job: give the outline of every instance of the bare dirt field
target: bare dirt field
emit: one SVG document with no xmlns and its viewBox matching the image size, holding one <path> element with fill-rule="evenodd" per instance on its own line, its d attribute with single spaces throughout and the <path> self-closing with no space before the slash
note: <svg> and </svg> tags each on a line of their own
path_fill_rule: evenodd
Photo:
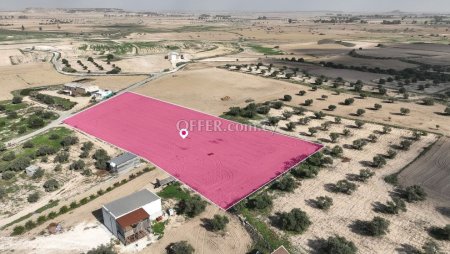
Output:
<svg viewBox="0 0 450 254">
<path fill-rule="evenodd" d="M 195 218 L 179 222 L 171 222 L 167 228 L 166 228 L 164 237 L 158 241 L 142 251 L 142 253 L 149 254 L 163 254 L 167 253 L 165 248 L 171 243 L 181 241 L 188 241 L 194 248 L 196 253 L 202 254 L 217 253 L 223 254 L 234 253 L 247 253 L 251 246 L 251 240 L 248 234 L 240 224 L 239 220 L 233 216 L 229 216 L 230 222 L 227 226 L 225 232 L 216 233 L 208 231 L 201 225 L 203 224 L 202 220 L 211 218 L 216 214 L 224 215 L 228 214 L 216 206 L 208 205 L 205 212 Z"/>
<path fill-rule="evenodd" d="M 4 66 L 0 67 L 0 85 L 2 89 L 0 93 L 0 100 L 12 98 L 11 92 L 15 90 L 34 87 L 43 86 L 62 84 L 74 80 L 74 77 L 68 76 L 63 75 L 56 72 L 53 67 L 50 63 L 29 63 L 31 64 L 26 64 L 14 66 Z"/>
<path fill-rule="evenodd" d="M 426 154 L 415 161 L 403 170 L 399 175 L 400 184 L 405 185 L 409 185 L 418 184 L 425 188 L 431 197 L 435 197 L 438 201 L 442 201 L 442 205 L 446 205 L 450 208 L 450 196 L 448 195 L 450 192 L 450 167 L 449 169 L 450 161 L 450 139 L 446 137 L 442 137 Z"/>
<path fill-rule="evenodd" d="M 315 240 L 337 234 L 343 236 L 357 244 L 360 253 L 393 253 L 402 251 L 401 245 L 411 245 L 420 249 L 422 245 L 429 237 L 426 229 L 431 226 L 449 223 L 450 219 L 435 210 L 442 205 L 432 200 L 415 204 L 407 203 L 408 211 L 397 215 L 388 215 L 374 212 L 374 203 L 379 202 L 384 203 L 389 200 L 394 187 L 384 182 L 383 177 L 396 172 L 412 160 L 427 146 L 431 144 L 436 140 L 437 136 L 430 134 L 413 143 L 409 151 L 399 151 L 396 158 L 388 161 L 387 165 L 380 169 L 373 169 L 376 175 L 366 183 L 354 182 L 360 187 L 351 195 L 332 193 L 326 186 L 343 179 L 348 179 L 353 174 L 358 174 L 360 169 L 372 167 L 363 165 L 365 161 L 371 161 L 373 156 L 385 153 L 393 145 L 397 144 L 406 137 L 411 136 L 411 131 L 393 128 L 391 134 L 379 135 L 376 143 L 370 143 L 360 151 L 345 147 L 343 157 L 351 158 L 349 163 L 336 158 L 333 164 L 327 167 L 314 179 L 302 180 L 299 187 L 291 193 L 276 193 L 272 214 L 289 211 L 294 208 L 300 208 L 310 216 L 312 223 L 311 227 L 304 233 L 300 235 L 290 235 L 291 242 L 300 249 L 304 248 L 309 252 L 316 248 Z M 307 134 L 309 127 L 320 127 L 323 122 L 335 120 L 331 117 L 327 117 L 321 120 L 314 119 L 307 125 L 298 125 L 294 132 L 288 132 L 278 129 L 282 133 L 308 139 L 312 141 L 323 140 L 328 140 L 331 132 L 342 133 L 344 128 L 350 128 L 352 137 L 340 137 L 337 143 L 323 143 L 330 146 L 339 145 L 343 147 L 350 145 L 354 139 L 365 138 L 383 128 L 378 124 L 365 124 L 361 130 L 348 127 L 353 125 L 354 121 L 343 119 L 341 124 L 333 124 L 329 130 L 325 131 L 320 130 L 313 138 Z M 361 235 L 352 231 L 350 225 L 356 220 L 369 220 L 374 216 L 381 216 L 391 221 L 390 232 L 385 236 L 378 238 L 373 238 Z M 316 208 L 311 203 L 311 199 L 325 195 L 333 198 L 333 206 L 326 212 Z M 276 110 L 272 109 L 270 115 L 279 116 L 286 109 Z M 444 241 L 439 242 L 443 250 L 450 248 L 449 242 Z M 288 121 L 297 122 L 299 116 L 292 116 Z M 284 120 L 277 125 L 282 127 L 288 122 Z M 265 220 L 270 226 L 270 219 Z"/>
</svg>

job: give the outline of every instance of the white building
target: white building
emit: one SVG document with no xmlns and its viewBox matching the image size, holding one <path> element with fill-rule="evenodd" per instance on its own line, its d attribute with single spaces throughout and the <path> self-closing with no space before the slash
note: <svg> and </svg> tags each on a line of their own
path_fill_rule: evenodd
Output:
<svg viewBox="0 0 450 254">
<path fill-rule="evenodd" d="M 151 221 L 155 220 L 159 217 L 163 215 L 161 201 L 160 197 L 146 189 L 140 191 L 116 200 L 102 206 L 103 221 L 104 225 L 123 243 L 126 245 L 146 236 L 147 234 L 151 232 Z"/>
<path fill-rule="evenodd" d="M 34 177 L 32 176 L 34 175 L 36 171 L 40 169 L 40 167 L 35 165 L 32 165 L 28 166 L 25 170 L 26 174 L 30 177 Z"/>
<path fill-rule="evenodd" d="M 113 94 L 114 93 L 110 90 L 105 90 L 99 89 L 99 90 L 93 93 L 92 94 L 92 95 L 97 101 L 105 99 L 111 97 Z"/>
<path fill-rule="evenodd" d="M 177 61 L 181 59 L 181 55 L 177 52 L 170 52 L 168 55 L 168 60 L 172 62 Z"/>
</svg>

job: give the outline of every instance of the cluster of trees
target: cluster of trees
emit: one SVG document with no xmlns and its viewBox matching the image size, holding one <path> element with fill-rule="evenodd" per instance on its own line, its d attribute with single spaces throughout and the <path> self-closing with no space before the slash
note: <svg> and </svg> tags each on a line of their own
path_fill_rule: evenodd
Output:
<svg viewBox="0 0 450 254">
<path fill-rule="evenodd" d="M 54 106 L 60 108 L 64 110 L 68 110 L 72 108 L 77 104 L 67 99 L 53 96 L 45 94 L 37 93 L 31 93 L 30 96 L 35 99 L 41 102 L 50 106 Z"/>
<path fill-rule="evenodd" d="M 97 169 L 103 169 L 103 170 L 107 168 L 107 162 L 111 159 L 106 150 L 102 149 L 97 149 L 99 150 L 96 150 L 92 158 L 96 161 L 95 162 L 94 164 Z"/>
<path fill-rule="evenodd" d="M 65 72 L 74 73 L 77 71 L 73 68 L 72 68 L 68 60 L 66 59 L 62 59 L 62 64 L 63 64 L 66 66 L 62 68 L 64 69 L 61 69 Z"/>
<path fill-rule="evenodd" d="M 92 57 L 88 57 L 87 61 L 88 61 L 95 65 L 100 71 L 104 70 L 103 66 L 99 65 L 97 62 L 96 63 Z"/>
<path fill-rule="evenodd" d="M 225 115 L 232 116 L 236 117 L 239 116 L 246 118 L 252 118 L 256 116 L 257 114 L 261 114 L 265 115 L 268 114 L 271 108 L 278 109 L 282 108 L 283 104 L 284 103 L 280 101 L 276 101 L 274 102 L 267 102 L 260 104 L 251 103 L 247 105 L 247 106 L 243 108 L 237 107 L 233 107 L 229 108 L 229 111 L 225 113 Z"/>
<path fill-rule="evenodd" d="M 296 177 L 303 179 L 313 178 L 316 177 L 321 168 L 325 166 L 327 164 L 331 164 L 332 162 L 332 158 L 328 156 L 324 156 L 323 152 L 318 152 L 310 157 L 305 161 L 295 168 L 291 170 L 291 173 Z"/>
<path fill-rule="evenodd" d="M 286 176 L 276 181 L 272 184 L 272 188 L 278 190 L 282 191 L 289 192 L 293 191 L 298 185 L 298 184 L 295 179 L 290 176 Z"/>
</svg>

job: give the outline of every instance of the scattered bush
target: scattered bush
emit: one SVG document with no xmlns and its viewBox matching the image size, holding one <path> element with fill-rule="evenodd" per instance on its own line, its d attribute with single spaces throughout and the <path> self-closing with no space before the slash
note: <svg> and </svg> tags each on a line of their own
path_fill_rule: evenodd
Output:
<svg viewBox="0 0 450 254">
<path fill-rule="evenodd" d="M 2 160 L 5 161 L 11 161 L 15 159 L 16 157 L 15 153 L 12 151 L 7 151 L 9 152 L 5 152 L 2 157 Z"/>
<path fill-rule="evenodd" d="M 368 169 L 361 169 L 357 178 L 357 180 L 363 182 L 368 182 L 366 181 L 375 175 L 375 174 L 376 173 Z"/>
<path fill-rule="evenodd" d="M 194 195 L 192 198 L 186 199 L 181 200 L 178 205 L 178 213 L 180 214 L 184 214 L 191 218 L 194 217 L 204 211 L 206 207 L 206 202 L 199 197 L 198 195 Z"/>
<path fill-rule="evenodd" d="M 230 222 L 229 221 L 228 217 L 224 215 L 225 216 L 218 215 L 214 215 L 213 219 L 209 220 L 209 222 L 208 223 L 212 231 L 219 231 L 225 229 L 226 225 Z"/>
<path fill-rule="evenodd" d="M 334 187 L 335 187 L 335 191 L 338 192 L 343 193 L 349 195 L 353 193 L 357 188 L 357 185 L 353 183 L 346 180 L 341 180 L 337 182 Z"/>
<path fill-rule="evenodd" d="M 403 198 L 404 197 L 406 201 L 411 202 L 423 201 L 425 200 L 427 195 L 425 191 L 421 186 L 417 185 L 413 185 L 408 187 L 404 190 Z"/>
<path fill-rule="evenodd" d="M 359 109 L 356 111 L 356 115 L 358 116 L 362 116 L 366 111 L 363 109 Z"/>
<path fill-rule="evenodd" d="M 272 203 L 272 198 L 269 196 L 264 191 L 264 193 L 257 195 L 254 197 L 249 199 L 248 205 L 250 207 L 248 208 L 262 210 L 272 206 L 273 202 Z"/>
<path fill-rule="evenodd" d="M 190 254 L 194 253 L 195 249 L 186 241 L 181 241 L 179 242 L 173 243 L 169 245 L 166 249 L 168 254 Z"/>
<path fill-rule="evenodd" d="M 305 106 L 309 106 L 313 104 L 313 100 L 312 99 L 309 99 L 305 100 L 306 101 L 302 104 Z"/>
<path fill-rule="evenodd" d="M 66 138 L 65 136 L 61 142 L 61 145 L 67 147 L 75 144 L 78 143 L 79 139 L 77 137 L 73 136 L 66 136 Z"/>
<path fill-rule="evenodd" d="M 58 189 L 59 189 L 60 185 L 58 181 L 55 179 L 50 179 L 46 181 L 43 186 L 46 192 L 52 192 Z"/>
<path fill-rule="evenodd" d="M 360 120 L 355 120 L 355 126 L 358 128 L 360 128 L 366 123 Z"/>
<path fill-rule="evenodd" d="M 287 102 L 291 101 L 292 100 L 292 96 L 290 95 L 284 95 L 283 100 Z"/>
<path fill-rule="evenodd" d="M 328 108 L 330 111 L 333 111 L 337 108 L 336 105 L 329 105 Z"/>
<path fill-rule="evenodd" d="M 22 103 L 23 98 L 20 96 L 14 96 L 12 100 L 12 104 L 18 104 Z"/>
<path fill-rule="evenodd" d="M 339 133 L 333 132 L 329 134 L 330 138 L 330 139 L 332 143 L 336 143 L 336 142 L 338 139 L 340 135 Z"/>
<path fill-rule="evenodd" d="M 311 222 L 307 214 L 303 211 L 297 208 L 293 208 L 290 212 L 284 212 L 279 214 L 278 217 L 278 225 L 282 230 L 289 231 L 297 233 L 302 233 L 308 229 L 308 228 L 311 224 Z"/>
<path fill-rule="evenodd" d="M 337 236 L 329 237 L 322 248 L 320 253 L 327 254 L 356 254 L 358 250 L 354 243 L 350 241 L 343 237 L 339 236 L 335 235 Z"/>
<path fill-rule="evenodd" d="M 33 142 L 29 141 L 26 141 L 23 145 L 22 147 L 25 148 L 33 148 L 34 146 Z"/>
<path fill-rule="evenodd" d="M 350 105 L 354 103 L 354 99 L 352 98 L 349 98 L 345 99 L 343 104 L 346 105 Z"/>
<path fill-rule="evenodd" d="M 38 192 L 34 192 L 34 193 L 28 195 L 27 200 L 30 203 L 34 203 L 38 201 L 40 197 L 40 196 Z"/>
<path fill-rule="evenodd" d="M 372 166 L 377 168 L 381 168 L 386 165 L 386 161 L 384 157 L 380 155 L 377 155 L 373 157 L 373 159 Z"/>
<path fill-rule="evenodd" d="M 406 108 L 401 107 L 403 108 L 400 109 L 400 113 L 403 115 L 406 115 L 410 113 L 410 109 Z"/>
<path fill-rule="evenodd" d="M 400 143 L 400 147 L 404 150 L 409 150 L 410 147 L 412 143 L 410 140 L 402 140 Z"/>
<path fill-rule="evenodd" d="M 13 171 L 6 170 L 8 171 L 4 171 L 2 174 L 2 179 L 5 180 L 9 180 L 13 178 L 14 178 L 15 174 Z"/>
<path fill-rule="evenodd" d="M 406 206 L 405 202 L 401 199 L 396 197 L 395 196 L 392 200 L 387 202 L 385 206 L 384 204 L 383 212 L 390 214 L 398 214 L 401 212 L 406 212 Z"/>
<path fill-rule="evenodd" d="M 64 151 L 59 153 L 55 156 L 54 161 L 56 163 L 63 163 L 68 162 L 70 154 L 68 152 L 64 152 Z"/>
<path fill-rule="evenodd" d="M 272 185 L 273 188 L 279 190 L 289 192 L 293 191 L 297 186 L 298 185 L 294 178 L 293 178 L 289 176 L 284 176 L 286 177 L 283 177 L 277 181 Z"/>
<path fill-rule="evenodd" d="M 385 235 L 388 231 L 388 230 L 390 223 L 389 221 L 381 217 L 375 216 L 372 221 L 367 222 L 365 225 L 365 230 L 368 235 L 373 236 L 380 236 Z"/>
<path fill-rule="evenodd" d="M 333 204 L 333 199 L 331 197 L 325 196 L 320 196 L 316 198 L 315 203 L 316 207 L 322 210 L 329 210 L 329 209 Z"/>
</svg>

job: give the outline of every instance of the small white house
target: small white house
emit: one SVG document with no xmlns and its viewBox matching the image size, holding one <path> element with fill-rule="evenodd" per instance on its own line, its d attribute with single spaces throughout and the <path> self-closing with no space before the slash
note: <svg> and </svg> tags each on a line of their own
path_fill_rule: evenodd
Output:
<svg viewBox="0 0 450 254">
<path fill-rule="evenodd" d="M 113 92 L 110 90 L 104 90 L 100 89 L 92 94 L 95 99 L 96 100 L 98 101 L 108 98 L 113 95 Z"/>
<path fill-rule="evenodd" d="M 181 59 L 181 57 L 179 53 L 177 52 L 170 52 L 168 55 L 168 60 L 171 61 L 177 61 Z"/>
</svg>

